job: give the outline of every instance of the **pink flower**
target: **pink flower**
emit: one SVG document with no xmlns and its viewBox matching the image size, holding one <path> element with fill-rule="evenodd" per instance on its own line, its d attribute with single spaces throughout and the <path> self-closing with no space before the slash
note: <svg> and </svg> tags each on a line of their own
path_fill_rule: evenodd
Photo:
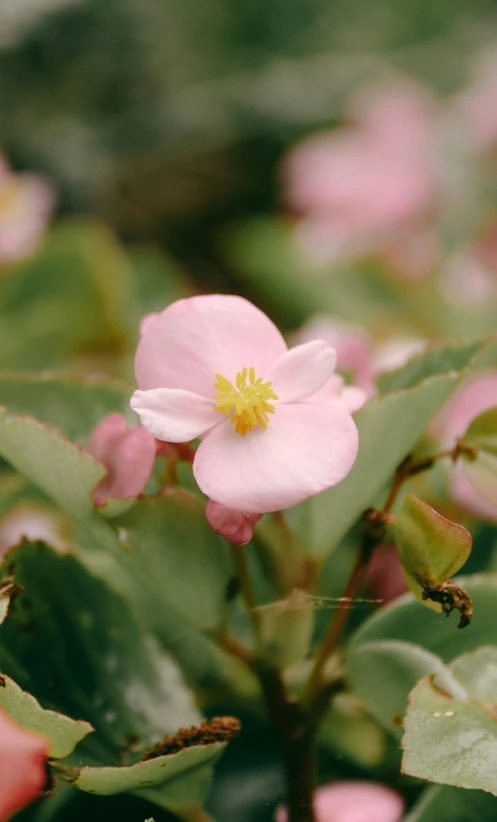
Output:
<svg viewBox="0 0 497 822">
<path fill-rule="evenodd" d="M 254 530 L 254 524 L 261 518 L 262 514 L 249 513 L 245 513 L 228 508 L 210 499 L 207 503 L 205 511 L 206 517 L 211 527 L 218 533 L 230 542 L 236 545 L 241 546 L 245 545 L 253 538 Z"/>
<path fill-rule="evenodd" d="M 43 232 L 53 209 L 54 195 L 51 187 L 40 177 L 29 174 L 13 174 L 0 155 L 0 264 L 14 262 L 32 252 Z"/>
<path fill-rule="evenodd" d="M 304 218 L 299 227 L 301 239 L 316 259 L 328 259 L 338 256 L 355 256 L 385 249 L 398 256 L 398 246 L 394 239 L 400 230 L 404 235 L 402 247 L 406 246 L 410 230 L 414 230 L 418 237 L 417 243 L 408 254 L 409 276 L 432 264 L 432 257 L 427 261 L 427 246 L 423 238 L 420 249 L 420 226 L 432 206 L 437 189 L 433 152 L 434 130 L 426 96 L 419 88 L 407 85 L 371 91 L 359 104 L 359 115 L 357 124 L 309 138 L 290 152 L 283 169 L 287 203 Z"/>
<path fill-rule="evenodd" d="M 0 822 L 5 822 L 15 813 L 27 805 L 39 798 L 46 782 L 46 764 L 49 748 L 49 740 L 41 735 L 25 729 L 15 723 L 6 712 L 0 709 Z"/>
<path fill-rule="evenodd" d="M 497 405 L 497 370 L 473 376 L 466 381 L 444 407 L 432 423 L 431 432 L 443 448 L 449 448 L 455 445 L 457 439 L 463 436 L 472 420 L 483 412 Z M 473 486 L 465 470 L 464 460 L 459 460 L 453 471 L 451 485 L 451 495 L 461 508 L 478 517 L 497 522 L 497 501 L 494 505 L 478 493 Z"/>
<path fill-rule="evenodd" d="M 317 789 L 314 803 L 316 818 L 316 822 L 400 822 L 404 809 L 404 800 L 397 792 L 378 783 L 368 782 L 349 782 L 337 782 L 331 785 L 323 786 Z M 287 822 L 287 810 L 281 806 L 276 812 L 276 822 Z"/>
<path fill-rule="evenodd" d="M 372 352 L 372 341 L 366 331 L 360 328 L 352 326 L 338 319 L 324 316 L 315 316 L 299 330 L 295 338 L 300 344 L 314 340 L 321 339 L 336 351 L 337 359 L 336 367 L 338 371 L 350 373 L 353 383 L 362 389 L 370 397 L 375 390 L 371 352 Z"/>
<path fill-rule="evenodd" d="M 106 505 L 109 498 L 130 499 L 134 498 L 142 491 L 150 476 L 155 459 L 156 445 L 154 437 L 141 426 L 128 428 L 124 417 L 117 413 L 111 413 L 102 420 L 91 434 L 86 450 L 107 469 L 107 474 L 93 491 L 94 504 L 99 507 Z"/>
<path fill-rule="evenodd" d="M 140 416 L 143 424 L 156 438 L 172 442 L 187 442 L 198 437 L 202 440 L 195 456 L 193 470 L 199 487 L 210 499 L 236 511 L 261 513 L 284 509 L 339 482 L 349 471 L 355 461 L 358 445 L 357 429 L 349 413 L 316 394 L 332 376 L 336 353 L 320 340 L 288 350 L 283 337 L 267 316 L 243 298 L 223 295 L 209 295 L 176 301 L 145 327 L 136 355 L 135 372 L 140 389 L 134 393 L 130 405 Z"/>
</svg>

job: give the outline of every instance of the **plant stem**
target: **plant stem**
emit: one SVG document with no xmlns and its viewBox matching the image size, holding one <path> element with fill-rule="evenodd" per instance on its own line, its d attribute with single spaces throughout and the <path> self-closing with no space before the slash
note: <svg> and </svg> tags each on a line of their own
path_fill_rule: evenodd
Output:
<svg viewBox="0 0 497 822">
<path fill-rule="evenodd" d="M 288 812 L 288 822 L 315 822 L 315 817 L 313 805 L 313 794 L 315 783 L 316 760 L 314 735 L 311 730 L 296 739 L 288 740 L 285 746 L 286 782 L 286 796 Z"/>
<path fill-rule="evenodd" d="M 229 542 L 237 574 L 240 584 L 240 588 L 250 620 L 252 624 L 256 648 L 259 654 L 262 655 L 263 648 L 261 619 L 249 574 L 244 549 Z"/>
</svg>

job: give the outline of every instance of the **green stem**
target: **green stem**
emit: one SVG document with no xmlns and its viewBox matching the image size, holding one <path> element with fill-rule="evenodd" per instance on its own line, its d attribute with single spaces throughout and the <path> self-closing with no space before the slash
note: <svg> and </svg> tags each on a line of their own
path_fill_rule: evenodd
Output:
<svg viewBox="0 0 497 822">
<path fill-rule="evenodd" d="M 237 575 L 240 583 L 240 588 L 252 627 L 255 641 L 256 649 L 259 655 L 262 656 L 263 650 L 262 627 L 260 614 L 255 597 L 249 573 L 244 549 L 229 542 Z"/>
</svg>

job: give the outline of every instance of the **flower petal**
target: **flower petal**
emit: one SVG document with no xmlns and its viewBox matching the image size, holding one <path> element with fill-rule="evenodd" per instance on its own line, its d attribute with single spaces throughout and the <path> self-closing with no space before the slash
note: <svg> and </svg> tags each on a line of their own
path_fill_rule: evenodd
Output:
<svg viewBox="0 0 497 822">
<path fill-rule="evenodd" d="M 243 367 L 254 367 L 257 376 L 266 379 L 272 365 L 286 350 L 286 344 L 277 328 L 265 314 L 242 297 L 224 295 L 207 295 L 176 301 L 150 322 L 145 323 L 135 359 L 135 374 L 140 389 L 165 388 L 183 389 L 211 399 L 214 393 L 215 374 L 219 373 L 232 382 Z"/>
<path fill-rule="evenodd" d="M 224 419 L 220 413 L 214 410 L 214 404 L 209 402 L 197 394 L 177 389 L 156 388 L 145 391 L 136 390 L 131 399 L 131 408 L 139 414 L 143 426 L 158 439 L 171 442 L 188 442 L 204 434 Z"/>
<path fill-rule="evenodd" d="M 352 417 L 344 410 L 322 401 L 279 405 L 266 430 L 254 429 L 244 437 L 239 436 L 227 420 L 208 433 L 196 453 L 193 469 L 199 487 L 210 498 L 232 509 L 244 511 L 270 512 L 287 508 L 337 483 L 347 475 L 355 460 L 358 447 L 358 433 Z"/>
<path fill-rule="evenodd" d="M 336 363 L 336 352 L 322 340 L 316 340 L 297 346 L 287 351 L 275 362 L 267 378 L 272 381 L 274 389 L 279 401 L 285 403 L 298 401 L 309 397 L 317 391 L 326 383 L 333 373 Z"/>
<path fill-rule="evenodd" d="M 8 820 L 12 814 L 39 798 L 46 781 L 46 766 L 49 750 L 49 740 L 41 735 L 19 726 L 7 713 L 0 709 L 0 820 Z"/>
</svg>

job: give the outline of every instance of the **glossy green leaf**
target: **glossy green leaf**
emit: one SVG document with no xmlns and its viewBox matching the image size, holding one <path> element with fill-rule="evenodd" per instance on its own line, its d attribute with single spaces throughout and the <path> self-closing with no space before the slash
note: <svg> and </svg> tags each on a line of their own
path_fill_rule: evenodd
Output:
<svg viewBox="0 0 497 822">
<path fill-rule="evenodd" d="M 393 640 L 383 640 L 356 644 L 352 644 L 346 656 L 346 665 L 347 677 L 354 692 L 368 708 L 371 713 L 391 735 L 400 740 L 403 732 L 401 725 L 410 692 L 420 678 L 430 674 L 436 674 L 439 683 L 457 690 L 457 684 L 439 657 L 413 643 Z M 464 694 L 463 688 L 459 691 Z"/>
<path fill-rule="evenodd" d="M 0 674 L 0 707 L 10 715 L 12 719 L 31 731 L 45 735 L 50 740 L 49 757 L 56 759 L 61 759 L 70 755 L 77 744 L 94 729 L 87 721 L 76 721 L 58 712 L 43 709 L 35 698 L 29 693 L 23 690 L 8 676 Z"/>
<path fill-rule="evenodd" d="M 112 765 L 134 763 L 147 745 L 154 744 L 166 734 L 175 733 L 179 727 L 198 723 L 200 718 L 176 664 L 144 630 L 129 606 L 102 581 L 94 577 L 72 556 L 59 554 L 41 544 L 26 543 L 8 554 L 1 569 L 24 589 L 13 601 L 7 618 L 0 627 L 0 669 L 36 698 L 44 708 L 57 710 L 75 719 L 89 721 L 96 731 L 78 748 L 78 766 L 82 756 L 88 757 L 87 764 Z"/>
<path fill-rule="evenodd" d="M 412 494 L 405 494 L 395 516 L 395 536 L 399 557 L 405 571 L 419 583 L 426 587 L 434 587 L 449 579 L 460 570 L 470 555 L 472 543 L 472 537 L 464 527 L 452 522 L 441 515 L 430 506 Z"/>
</svg>

